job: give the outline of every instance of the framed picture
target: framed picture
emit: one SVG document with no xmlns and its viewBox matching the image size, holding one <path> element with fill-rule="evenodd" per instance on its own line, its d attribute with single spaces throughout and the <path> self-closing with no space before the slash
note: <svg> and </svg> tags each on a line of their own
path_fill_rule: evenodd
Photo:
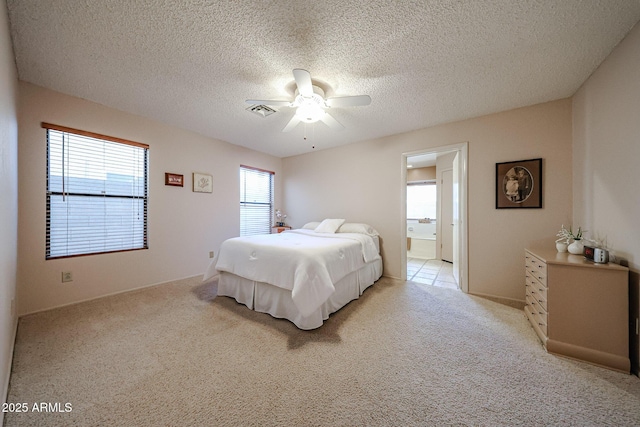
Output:
<svg viewBox="0 0 640 427">
<path fill-rule="evenodd" d="M 199 173 L 193 173 L 193 192 L 197 192 L 212 193 L 212 176 L 207 174 Z"/>
<path fill-rule="evenodd" d="M 542 158 L 501 163 L 496 163 L 496 209 L 513 208 L 542 208 Z"/>
<path fill-rule="evenodd" d="M 179 174 L 169 173 L 165 173 L 165 185 L 183 187 L 184 182 L 184 178 L 183 175 Z"/>
</svg>

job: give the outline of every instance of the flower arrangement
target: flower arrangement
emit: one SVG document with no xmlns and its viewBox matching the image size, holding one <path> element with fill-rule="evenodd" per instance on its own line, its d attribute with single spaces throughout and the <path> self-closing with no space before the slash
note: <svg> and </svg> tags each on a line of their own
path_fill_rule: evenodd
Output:
<svg viewBox="0 0 640 427">
<path fill-rule="evenodd" d="M 284 220 L 287 218 L 287 215 L 283 213 L 280 209 L 276 209 L 275 213 L 276 221 L 276 226 L 284 226 L 285 224 Z"/>
<path fill-rule="evenodd" d="M 576 233 L 573 232 L 571 226 L 570 226 L 568 230 L 562 225 L 561 229 L 556 236 L 559 237 L 556 241 L 556 243 L 564 243 L 569 244 L 571 240 L 575 240 L 574 241 L 583 239 L 583 235 L 584 231 L 579 227 Z"/>
</svg>

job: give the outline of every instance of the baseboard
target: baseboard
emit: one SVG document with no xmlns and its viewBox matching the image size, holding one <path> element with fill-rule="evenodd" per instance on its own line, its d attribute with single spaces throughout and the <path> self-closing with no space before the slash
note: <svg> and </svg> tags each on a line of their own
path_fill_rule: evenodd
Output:
<svg viewBox="0 0 640 427">
<path fill-rule="evenodd" d="M 7 401 L 10 381 L 16 340 L 17 334 L 18 320 L 17 315 L 13 320 L 13 330 L 11 342 L 10 355 L 11 355 L 8 361 L 7 366 L 4 367 L 6 374 L 6 380 L 3 385 L 2 403 L 6 403 Z M 0 411 L 0 427 L 4 426 L 4 412 Z"/>
<path fill-rule="evenodd" d="M 483 298 L 505 305 L 522 310 L 523 310 L 526 304 L 525 301 L 502 297 L 478 293 L 469 292 L 469 294 Z"/>
<path fill-rule="evenodd" d="M 133 292 L 145 289 L 166 284 L 203 276 L 203 274 L 197 274 L 190 276 L 169 280 L 161 282 L 144 285 L 135 288 L 127 289 L 111 293 L 76 301 L 42 309 L 20 314 L 20 318 L 21 317 L 65 307 L 87 302 L 101 299 L 103 298 L 130 292 Z"/>
<path fill-rule="evenodd" d="M 576 345 L 548 339 L 546 348 L 549 353 L 560 355 L 599 366 L 607 368 L 628 374 L 630 373 L 630 361 L 628 357 L 601 351 Z"/>
</svg>

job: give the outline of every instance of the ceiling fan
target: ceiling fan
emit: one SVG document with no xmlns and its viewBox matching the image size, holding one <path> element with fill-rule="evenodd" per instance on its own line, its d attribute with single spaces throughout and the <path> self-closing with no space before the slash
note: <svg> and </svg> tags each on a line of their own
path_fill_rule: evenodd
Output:
<svg viewBox="0 0 640 427">
<path fill-rule="evenodd" d="M 337 107 L 342 107 L 365 106 L 371 104 L 371 98 L 367 95 L 349 96 L 328 98 L 324 99 L 324 91 L 319 87 L 313 84 L 309 72 L 302 69 L 294 69 L 293 73 L 297 88 L 295 99 L 291 101 L 263 100 L 246 100 L 247 104 L 257 105 L 280 106 L 296 108 L 296 112 L 287 125 L 283 128 L 282 132 L 288 132 L 294 129 L 298 123 L 302 122 L 307 123 L 312 123 L 321 121 L 334 130 L 340 130 L 345 127 L 326 111 L 325 109 Z"/>
</svg>

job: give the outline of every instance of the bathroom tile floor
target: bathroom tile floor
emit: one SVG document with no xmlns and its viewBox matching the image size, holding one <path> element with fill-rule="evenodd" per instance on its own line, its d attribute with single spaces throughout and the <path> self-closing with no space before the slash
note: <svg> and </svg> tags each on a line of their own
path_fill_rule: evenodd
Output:
<svg viewBox="0 0 640 427">
<path fill-rule="evenodd" d="M 407 280 L 418 283 L 431 285 L 459 290 L 458 285 L 453 275 L 453 269 L 452 264 L 444 261 L 434 259 L 430 260 L 415 258 L 407 258 Z"/>
</svg>

